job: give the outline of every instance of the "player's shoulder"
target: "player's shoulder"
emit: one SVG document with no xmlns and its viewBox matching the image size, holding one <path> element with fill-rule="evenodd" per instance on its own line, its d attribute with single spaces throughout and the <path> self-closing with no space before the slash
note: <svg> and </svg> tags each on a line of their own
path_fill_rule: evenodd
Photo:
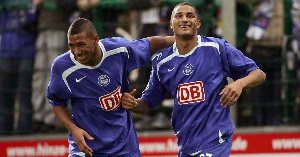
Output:
<svg viewBox="0 0 300 157">
<path fill-rule="evenodd" d="M 130 41 L 125 38 L 121 37 L 110 37 L 108 38 L 101 39 L 101 42 L 108 43 L 112 42 L 113 43 L 119 42 Z"/>
<path fill-rule="evenodd" d="M 72 59 L 70 57 L 70 52 L 71 54 L 70 50 L 64 53 L 59 55 L 54 61 L 54 63 L 59 62 L 63 62 L 67 60 L 68 60 Z"/>
<path fill-rule="evenodd" d="M 76 64 L 72 61 L 71 56 L 71 54 L 70 49 L 69 51 L 62 54 L 57 57 L 54 61 L 52 65 L 52 69 L 60 69 L 60 70 L 68 68 L 73 65 L 74 65 Z"/>
<path fill-rule="evenodd" d="M 225 39 L 215 37 L 211 37 L 201 36 L 201 43 L 215 43 L 212 45 L 216 45 L 214 46 L 218 47 L 219 51 L 223 51 L 225 48 L 226 47 L 230 45 Z"/>
<path fill-rule="evenodd" d="M 159 53 L 155 54 L 154 58 L 153 56 L 153 61 L 158 62 L 166 58 L 174 53 L 173 46 L 171 46 L 165 49 Z"/>
<path fill-rule="evenodd" d="M 221 38 L 213 37 L 211 37 L 201 36 L 201 42 L 213 42 L 220 43 L 220 44 L 225 42 L 225 40 Z"/>
<path fill-rule="evenodd" d="M 112 37 L 110 38 L 105 38 L 100 40 L 100 41 L 103 45 L 107 51 L 118 48 L 119 47 L 124 47 L 129 46 L 127 45 L 131 42 L 130 41 L 124 38 L 120 37 Z"/>
</svg>

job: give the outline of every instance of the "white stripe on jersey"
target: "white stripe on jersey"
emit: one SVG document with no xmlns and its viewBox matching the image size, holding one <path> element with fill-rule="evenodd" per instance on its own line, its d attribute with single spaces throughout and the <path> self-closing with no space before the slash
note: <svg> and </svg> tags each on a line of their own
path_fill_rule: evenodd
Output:
<svg viewBox="0 0 300 157">
<path fill-rule="evenodd" d="M 219 131 L 219 143 L 222 143 L 226 141 L 222 138 L 222 134 L 220 130 Z"/>
<path fill-rule="evenodd" d="M 111 55 L 117 54 L 121 52 L 126 52 L 128 56 L 129 59 L 129 56 L 128 51 L 126 47 L 119 47 L 115 49 L 109 50 L 111 51 L 106 51 L 106 50 L 103 44 L 99 41 L 99 45 L 103 53 L 103 58 L 106 58 L 107 57 Z M 102 60 L 99 65 L 101 65 L 101 64 L 104 59 L 102 59 Z"/>
<path fill-rule="evenodd" d="M 63 80 L 70 92 L 72 92 L 69 85 L 67 81 L 67 78 L 70 74 L 79 69 L 85 68 L 88 69 L 95 69 L 99 67 L 102 63 L 106 57 L 123 52 L 126 52 L 129 59 L 129 56 L 128 51 L 126 47 L 119 47 L 115 49 L 109 50 L 111 51 L 106 51 L 106 50 L 103 44 L 99 41 L 99 43 L 98 43 L 102 51 L 103 56 L 101 61 L 100 62 L 100 63 L 95 66 L 86 66 L 81 64 L 77 61 L 76 61 L 74 56 L 71 52 L 70 55 L 71 60 L 75 63 L 75 66 L 73 66 L 68 69 L 62 73 L 62 76 Z"/>
<path fill-rule="evenodd" d="M 77 152 L 69 154 L 69 157 L 75 155 L 79 157 L 85 157 L 85 153 L 83 152 Z"/>
<path fill-rule="evenodd" d="M 157 65 L 157 73 L 158 79 L 160 82 L 159 74 L 158 74 L 160 66 L 165 63 L 169 61 L 174 57 L 178 55 L 174 53 L 173 54 L 167 57 L 160 61 Z"/>
<path fill-rule="evenodd" d="M 173 54 L 169 56 L 168 56 L 160 61 L 157 65 L 157 72 L 158 80 L 160 81 L 159 73 L 159 69 L 161 65 L 169 61 L 174 57 L 176 56 L 181 57 L 186 57 L 190 55 L 194 52 L 197 47 L 208 46 L 215 47 L 218 51 L 218 52 L 220 55 L 219 46 L 216 42 L 201 42 L 201 37 L 199 34 L 197 37 L 198 41 L 198 45 L 191 50 L 190 52 L 185 55 L 180 55 L 176 45 L 176 41 L 173 45 Z"/>
<path fill-rule="evenodd" d="M 219 48 L 219 44 L 215 42 L 201 42 L 201 37 L 202 36 L 198 35 L 198 47 L 207 46 L 211 46 L 217 48 L 219 55 L 220 53 Z"/>
<path fill-rule="evenodd" d="M 81 68 L 81 67 L 74 65 L 76 66 L 71 67 L 62 73 L 62 76 L 63 80 L 70 92 L 72 92 L 66 79 L 70 74 L 77 70 Z"/>
<path fill-rule="evenodd" d="M 220 54 L 219 47 L 219 45 L 217 43 L 213 42 L 202 42 L 198 44 L 199 47 L 206 46 L 211 46 L 217 48 L 219 54 Z"/>
</svg>

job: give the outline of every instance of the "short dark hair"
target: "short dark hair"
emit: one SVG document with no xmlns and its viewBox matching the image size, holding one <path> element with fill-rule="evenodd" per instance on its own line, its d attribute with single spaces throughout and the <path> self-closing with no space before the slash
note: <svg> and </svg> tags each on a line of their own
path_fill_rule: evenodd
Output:
<svg viewBox="0 0 300 157">
<path fill-rule="evenodd" d="M 195 8 L 194 9 L 198 20 L 199 14 L 198 16 L 198 11 L 194 5 L 190 3 L 186 2 L 182 2 L 178 4 L 173 8 L 171 16 L 171 20 L 172 19 L 174 15 L 174 12 L 175 8 L 179 7 L 180 6 L 187 5 L 193 7 L 191 8 Z"/>
<path fill-rule="evenodd" d="M 86 32 L 87 37 L 92 38 L 93 38 L 95 34 L 97 34 L 96 28 L 95 27 L 93 23 L 87 19 L 83 18 L 78 18 L 74 20 L 70 26 L 68 30 L 68 36 L 71 35 L 80 34 L 78 33 Z"/>
</svg>

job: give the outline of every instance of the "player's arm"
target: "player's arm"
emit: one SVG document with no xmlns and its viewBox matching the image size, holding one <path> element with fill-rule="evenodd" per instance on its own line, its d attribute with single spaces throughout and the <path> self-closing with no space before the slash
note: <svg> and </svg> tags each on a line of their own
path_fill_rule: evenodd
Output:
<svg viewBox="0 0 300 157">
<path fill-rule="evenodd" d="M 266 75 L 261 69 L 258 69 L 251 71 L 247 76 L 236 81 L 240 81 L 243 84 L 245 89 L 249 88 L 253 88 L 256 87 L 262 83 L 266 80 Z"/>
<path fill-rule="evenodd" d="M 126 92 L 122 94 L 121 103 L 123 108 L 128 109 L 135 113 L 140 114 L 146 114 L 150 109 L 145 100 L 141 98 L 135 99 L 134 96 L 136 92 L 136 90 L 135 88 L 132 92 L 128 93 L 126 93 Z"/>
<path fill-rule="evenodd" d="M 236 103 L 241 94 L 243 89 L 256 87 L 257 86 L 264 82 L 266 78 L 266 74 L 261 70 L 260 69 L 256 69 L 256 70 L 251 71 L 246 77 L 239 79 L 233 82 L 226 86 L 225 87 L 221 92 L 220 95 L 222 95 L 221 100 L 220 98 L 221 106 L 225 107 L 232 106 Z"/>
<path fill-rule="evenodd" d="M 166 48 L 170 47 L 175 41 L 175 37 L 173 36 L 153 36 L 151 37 L 147 37 L 147 38 L 150 42 L 150 44 L 151 52 Z"/>
<path fill-rule="evenodd" d="M 73 136 L 76 143 L 80 150 L 88 155 L 92 156 L 92 154 L 93 150 L 87 145 L 84 139 L 85 137 L 89 140 L 93 140 L 93 136 L 92 138 L 87 132 L 80 128 L 76 126 L 71 118 L 71 117 L 66 108 L 67 107 L 61 106 L 55 106 L 57 107 L 52 107 L 52 109 L 54 113 L 59 120 Z"/>
</svg>

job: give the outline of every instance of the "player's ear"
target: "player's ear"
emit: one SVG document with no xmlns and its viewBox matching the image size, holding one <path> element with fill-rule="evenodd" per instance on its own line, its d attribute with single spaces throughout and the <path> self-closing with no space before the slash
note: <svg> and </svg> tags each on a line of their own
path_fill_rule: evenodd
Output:
<svg viewBox="0 0 300 157">
<path fill-rule="evenodd" d="M 171 19 L 170 22 L 170 28 L 173 29 L 173 23 Z"/>
<path fill-rule="evenodd" d="M 197 22 L 197 28 L 200 28 L 201 24 L 201 21 L 199 19 Z"/>
<path fill-rule="evenodd" d="M 96 34 L 93 39 L 94 44 L 98 44 L 99 40 L 99 36 L 100 35 Z"/>
</svg>

